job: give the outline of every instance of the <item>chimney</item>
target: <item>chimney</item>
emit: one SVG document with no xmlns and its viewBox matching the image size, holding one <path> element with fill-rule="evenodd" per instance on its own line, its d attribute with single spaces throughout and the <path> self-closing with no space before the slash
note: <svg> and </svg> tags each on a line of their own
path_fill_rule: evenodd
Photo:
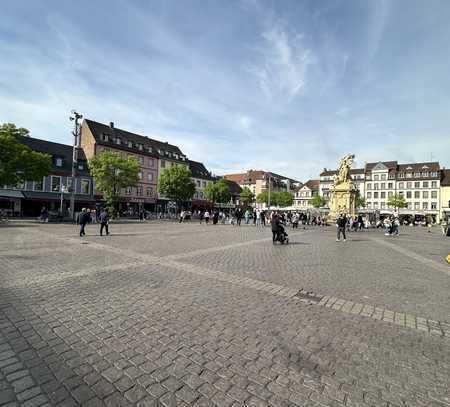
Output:
<svg viewBox="0 0 450 407">
<path fill-rule="evenodd" d="M 109 126 L 112 130 L 114 127 L 114 122 L 110 122 L 109 125 Z"/>
</svg>

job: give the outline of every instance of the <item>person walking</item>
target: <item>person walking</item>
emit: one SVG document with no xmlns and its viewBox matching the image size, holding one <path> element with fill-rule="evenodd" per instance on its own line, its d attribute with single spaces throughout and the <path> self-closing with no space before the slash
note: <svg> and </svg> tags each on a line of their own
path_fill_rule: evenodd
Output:
<svg viewBox="0 0 450 407">
<path fill-rule="evenodd" d="M 279 228 L 280 220 L 277 214 L 275 213 L 274 213 L 271 220 L 272 239 L 274 244 L 276 241 L 278 236 L 278 232 Z"/>
<path fill-rule="evenodd" d="M 87 210 L 86 208 L 82 208 L 82 210 L 78 217 L 78 222 L 80 225 L 80 230 L 79 234 L 81 238 L 82 237 L 86 235 L 85 230 L 86 224 L 89 222 L 90 218 L 90 214 L 89 209 Z"/>
<path fill-rule="evenodd" d="M 100 227 L 100 236 L 103 236 L 103 231 L 105 228 L 106 235 L 109 235 L 109 231 L 108 227 L 109 221 L 109 217 L 108 213 L 105 208 L 103 208 L 100 213 L 99 217 Z"/>
<path fill-rule="evenodd" d="M 236 211 L 236 222 L 237 226 L 241 226 L 242 215 L 242 211 L 239 207 Z"/>
<path fill-rule="evenodd" d="M 41 210 L 40 217 L 41 217 L 41 221 L 45 223 L 46 222 L 48 222 L 48 212 L 45 206 L 43 206 Z"/>
<path fill-rule="evenodd" d="M 342 234 L 344 243 L 346 240 L 346 231 L 347 219 L 345 215 L 341 213 L 338 217 L 336 221 L 337 231 L 337 237 L 336 241 L 340 241 L 341 234 Z"/>
<path fill-rule="evenodd" d="M 204 213 L 201 209 L 199 212 L 199 221 L 201 225 L 203 222 L 204 217 Z"/>
<path fill-rule="evenodd" d="M 208 224 L 209 224 L 209 222 L 210 214 L 208 210 L 206 210 L 204 214 L 205 223 Z"/>
<path fill-rule="evenodd" d="M 266 225 L 266 214 L 264 210 L 263 209 L 260 213 L 260 224 L 265 227 Z"/>
</svg>

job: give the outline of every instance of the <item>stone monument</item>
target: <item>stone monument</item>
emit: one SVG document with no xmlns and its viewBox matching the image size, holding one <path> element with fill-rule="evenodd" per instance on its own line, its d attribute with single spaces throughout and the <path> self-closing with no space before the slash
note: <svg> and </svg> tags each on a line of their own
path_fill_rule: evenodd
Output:
<svg viewBox="0 0 450 407">
<path fill-rule="evenodd" d="M 354 159 L 354 155 L 349 154 L 340 159 L 340 161 L 338 174 L 334 176 L 333 183 L 331 189 L 330 212 L 327 218 L 334 221 L 341 212 L 349 216 L 355 216 L 356 210 L 356 203 L 357 189 L 350 175 L 350 169 Z"/>
</svg>

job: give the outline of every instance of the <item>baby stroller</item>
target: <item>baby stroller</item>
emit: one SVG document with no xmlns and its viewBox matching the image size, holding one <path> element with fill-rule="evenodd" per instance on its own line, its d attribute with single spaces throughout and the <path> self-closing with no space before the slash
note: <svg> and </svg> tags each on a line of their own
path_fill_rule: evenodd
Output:
<svg viewBox="0 0 450 407">
<path fill-rule="evenodd" d="M 289 242 L 288 234 L 285 230 L 283 225 L 279 223 L 277 235 L 274 243 L 277 241 L 281 243 L 282 244 L 288 244 Z"/>
</svg>

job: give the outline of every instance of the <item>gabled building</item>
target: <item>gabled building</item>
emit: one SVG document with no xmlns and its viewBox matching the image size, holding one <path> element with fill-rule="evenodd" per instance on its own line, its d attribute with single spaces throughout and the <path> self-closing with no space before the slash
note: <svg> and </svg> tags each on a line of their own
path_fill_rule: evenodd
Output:
<svg viewBox="0 0 450 407">
<path fill-rule="evenodd" d="M 205 200 L 204 191 L 208 184 L 214 182 L 214 178 L 210 172 L 206 168 L 203 163 L 190 160 L 188 162 L 189 168 L 192 174 L 191 178 L 194 183 L 196 187 L 196 191 L 193 200 Z"/>
<path fill-rule="evenodd" d="M 85 119 L 81 127 L 81 145 L 87 158 L 99 155 L 106 151 L 117 153 L 124 158 L 131 156 L 136 158 L 139 164 L 139 174 L 140 180 L 137 187 L 128 187 L 123 190 L 120 199 L 121 212 L 135 213 L 143 208 L 150 211 L 165 212 L 168 200 L 157 194 L 157 182 L 159 174 L 166 168 L 173 165 L 181 165 L 188 166 L 187 158 L 177 146 L 156 140 L 115 127 L 112 121 L 108 125 Z M 100 192 L 95 191 L 96 199 L 102 199 Z"/>
<path fill-rule="evenodd" d="M 445 219 L 448 223 L 450 220 L 450 170 L 446 169 L 441 170 L 440 192 L 441 202 L 440 206 L 441 210 L 441 219 Z"/>
<path fill-rule="evenodd" d="M 307 182 L 297 189 L 294 195 L 294 206 L 298 208 L 299 210 L 304 211 L 315 209 L 314 208 L 311 203 L 311 201 L 315 196 L 319 195 L 320 185 L 320 180 L 308 180 Z"/>
<path fill-rule="evenodd" d="M 75 212 L 80 211 L 82 207 L 88 207 L 95 208 L 95 201 L 93 195 L 93 182 L 88 170 L 86 158 L 83 152 L 79 150 L 75 179 L 72 178 L 73 148 L 72 146 L 29 137 L 20 137 L 20 142 L 35 151 L 50 155 L 52 159 L 52 169 L 50 174 L 39 181 L 28 181 L 14 188 L 5 187 L 0 189 L 0 207 L 6 210 L 10 216 L 23 216 L 38 217 L 43 206 L 50 212 L 60 213 L 61 206 L 64 215 L 68 215 L 68 210 L 70 206 L 70 200 L 72 189 L 75 193 Z"/>
</svg>

